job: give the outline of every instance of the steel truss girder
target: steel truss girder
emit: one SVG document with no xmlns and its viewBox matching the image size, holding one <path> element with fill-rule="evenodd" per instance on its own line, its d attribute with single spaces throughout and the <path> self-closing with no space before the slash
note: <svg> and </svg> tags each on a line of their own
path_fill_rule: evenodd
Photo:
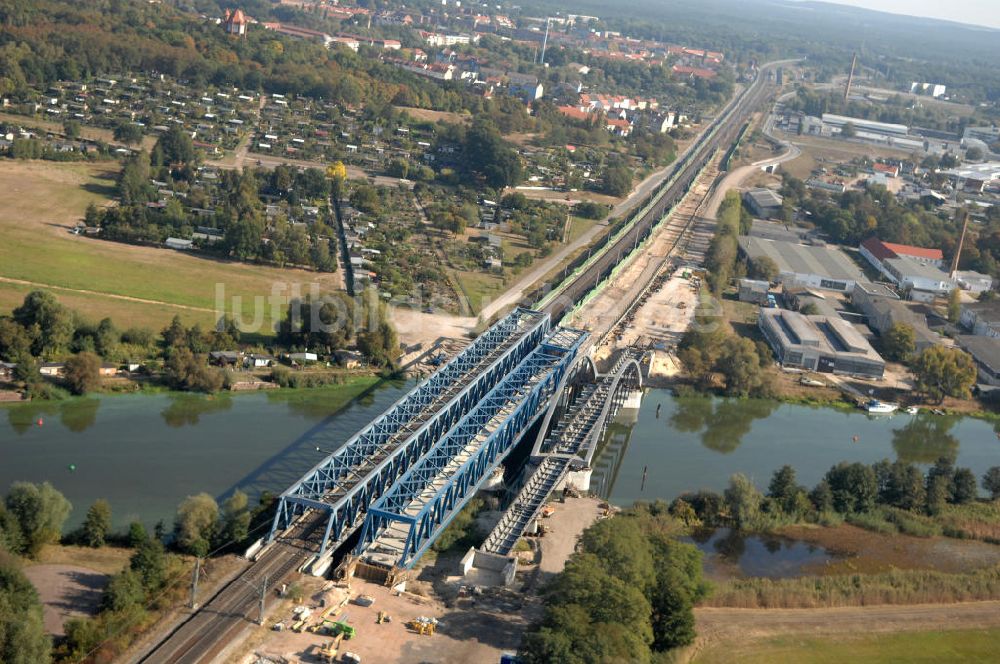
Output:
<svg viewBox="0 0 1000 664">
<path fill-rule="evenodd" d="M 576 359 L 576 352 L 588 334 L 580 331 L 561 329 L 555 332 L 498 385 L 458 424 L 422 458 L 401 476 L 397 482 L 367 512 L 356 554 L 361 555 L 380 537 L 391 522 L 405 523 L 407 535 L 396 565 L 407 569 L 421 556 L 497 465 L 514 446 L 522 434 L 544 411 L 547 403 Z M 448 468 L 464 450 L 470 456 L 458 467 Z"/>
<path fill-rule="evenodd" d="M 269 537 L 269 542 L 307 510 L 318 509 L 328 513 L 325 537 L 321 545 L 321 556 L 330 541 L 339 541 L 355 527 L 366 508 L 385 491 L 400 474 L 421 456 L 514 367 L 542 341 L 549 328 L 549 315 L 518 308 L 489 329 L 452 360 L 398 401 L 384 413 L 311 470 L 282 494 Z M 419 418 L 457 386 L 462 388 L 421 422 Z M 364 474 L 358 472 L 378 457 L 384 457 Z M 504 351 L 487 365 L 482 365 L 499 350 Z"/>
</svg>

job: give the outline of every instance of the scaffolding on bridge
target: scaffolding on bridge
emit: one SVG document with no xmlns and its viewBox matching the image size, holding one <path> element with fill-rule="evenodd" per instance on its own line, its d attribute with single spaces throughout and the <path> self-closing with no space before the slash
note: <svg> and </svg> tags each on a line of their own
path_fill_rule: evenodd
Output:
<svg viewBox="0 0 1000 664">
<path fill-rule="evenodd" d="M 481 335 L 463 351 L 398 401 L 384 413 L 309 471 L 282 494 L 268 539 L 268 544 L 280 536 L 305 537 L 318 528 L 324 515 L 326 520 L 317 558 L 321 558 L 345 541 L 361 524 L 365 512 L 415 462 L 420 458 L 510 372 L 536 349 L 549 332 L 550 320 L 548 314 L 517 308 Z"/>
<path fill-rule="evenodd" d="M 481 400 L 479 404 L 424 456 L 402 475 L 384 495 L 368 509 L 355 553 L 369 563 L 385 567 L 408 569 L 415 563 L 525 433 L 548 408 L 550 402 L 576 358 L 577 351 L 588 335 L 583 331 L 561 328 L 556 330 L 503 380 Z"/>
</svg>

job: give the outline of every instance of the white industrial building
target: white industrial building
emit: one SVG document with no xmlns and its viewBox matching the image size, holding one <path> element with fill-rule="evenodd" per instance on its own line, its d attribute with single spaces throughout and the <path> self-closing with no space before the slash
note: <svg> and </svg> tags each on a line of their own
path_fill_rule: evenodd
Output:
<svg viewBox="0 0 1000 664">
<path fill-rule="evenodd" d="M 751 261 L 764 256 L 771 258 L 778 267 L 779 274 L 777 281 L 788 287 L 801 286 L 817 289 L 831 290 L 849 293 L 853 291 L 856 282 L 865 279 L 861 269 L 837 247 L 822 245 L 808 245 L 785 241 L 772 240 L 750 236 L 744 236 L 739 239 L 740 251 Z"/>
</svg>

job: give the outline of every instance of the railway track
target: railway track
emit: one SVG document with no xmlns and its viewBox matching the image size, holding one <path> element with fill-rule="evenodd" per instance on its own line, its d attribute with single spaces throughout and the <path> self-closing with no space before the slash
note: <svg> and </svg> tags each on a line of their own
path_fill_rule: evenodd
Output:
<svg viewBox="0 0 1000 664">
<path fill-rule="evenodd" d="M 765 73 L 784 62 L 775 62 L 762 66 L 755 82 L 728 106 L 710 126 L 697 149 L 691 151 L 677 167 L 675 172 L 652 198 L 642 216 L 637 219 L 587 267 L 556 286 L 540 302 L 540 309 L 551 315 L 553 323 L 557 323 L 583 299 L 626 256 L 650 233 L 653 226 L 661 219 L 668 209 L 679 203 L 701 170 L 705 167 L 717 149 L 735 141 L 744 123 L 767 96 L 769 87 Z"/>
<path fill-rule="evenodd" d="M 251 622 L 257 622 L 262 586 L 266 597 L 273 597 L 274 589 L 279 588 L 287 577 L 315 555 L 318 550 L 321 519 L 306 518 L 289 536 L 275 543 L 264 557 L 227 584 L 151 650 L 135 661 L 152 664 L 198 664 L 212 660 Z"/>
</svg>

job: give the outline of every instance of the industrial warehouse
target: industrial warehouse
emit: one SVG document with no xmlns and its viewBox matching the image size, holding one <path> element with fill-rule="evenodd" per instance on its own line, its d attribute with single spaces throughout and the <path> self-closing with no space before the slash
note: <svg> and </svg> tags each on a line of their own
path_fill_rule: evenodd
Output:
<svg viewBox="0 0 1000 664">
<path fill-rule="evenodd" d="M 793 242 L 765 239 L 753 236 L 744 236 L 739 239 L 740 250 L 751 262 L 765 256 L 770 258 L 777 264 L 779 275 L 777 281 L 788 287 L 802 286 L 851 293 L 856 283 L 865 279 L 861 269 L 856 265 L 837 247 L 821 245 L 806 245 Z"/>
<path fill-rule="evenodd" d="M 868 342 L 851 324 L 836 316 L 806 315 L 792 311 L 768 308 L 760 310 L 759 325 L 762 332 L 769 342 L 782 366 L 822 372 L 863 376 L 867 378 L 880 378 L 884 375 L 885 363 Z"/>
</svg>

